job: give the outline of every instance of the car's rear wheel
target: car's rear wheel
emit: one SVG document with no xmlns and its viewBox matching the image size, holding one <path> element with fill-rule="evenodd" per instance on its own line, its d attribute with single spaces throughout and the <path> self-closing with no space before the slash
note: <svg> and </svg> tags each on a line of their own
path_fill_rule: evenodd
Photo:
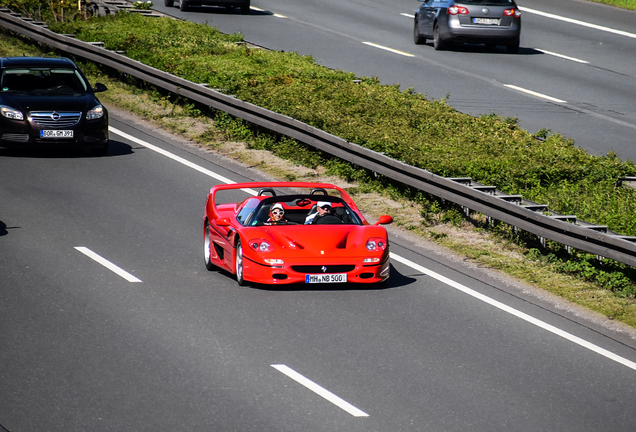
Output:
<svg viewBox="0 0 636 432">
<path fill-rule="evenodd" d="M 446 45 L 444 41 L 442 39 L 440 35 L 439 28 L 438 24 L 435 24 L 433 32 L 433 45 L 435 50 L 441 50 L 445 49 Z"/>
<path fill-rule="evenodd" d="M 173 7 L 174 3 L 174 0 L 164 0 L 164 5 L 167 7 Z"/>
<path fill-rule="evenodd" d="M 512 44 L 508 44 L 506 47 L 506 51 L 510 54 L 517 54 L 519 50 L 520 46 L 520 41 L 521 40 L 517 39 Z"/>
<path fill-rule="evenodd" d="M 421 35 L 419 29 L 419 24 L 417 19 L 415 19 L 414 26 L 413 35 L 414 43 L 417 45 L 421 45 L 426 43 L 426 38 Z"/>
<path fill-rule="evenodd" d="M 248 3 L 241 6 L 241 14 L 246 15 L 248 15 L 250 12 L 250 2 L 248 2 Z"/>
<path fill-rule="evenodd" d="M 239 238 L 236 245 L 235 260 L 235 271 L 237 279 L 238 286 L 243 286 L 245 283 L 244 276 L 243 257 L 243 253 L 242 244 Z"/>
<path fill-rule="evenodd" d="M 184 12 L 189 10 L 189 4 L 188 0 L 180 0 L 180 11 Z"/>
<path fill-rule="evenodd" d="M 210 240 L 209 225 L 207 220 L 204 225 L 204 246 L 203 250 L 204 254 L 204 262 L 207 270 L 212 271 L 215 266 L 211 262 L 211 249 L 212 245 Z"/>
</svg>

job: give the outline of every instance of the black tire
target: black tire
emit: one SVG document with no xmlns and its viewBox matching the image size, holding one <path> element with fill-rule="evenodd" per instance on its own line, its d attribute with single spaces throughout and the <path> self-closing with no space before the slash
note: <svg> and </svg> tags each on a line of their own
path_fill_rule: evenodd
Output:
<svg viewBox="0 0 636 432">
<path fill-rule="evenodd" d="M 237 279 L 238 286 L 244 286 L 245 284 L 243 269 L 243 253 L 242 244 L 239 238 L 236 245 L 235 260 L 235 271 Z"/>
<path fill-rule="evenodd" d="M 437 24 L 435 24 L 433 32 L 433 45 L 435 50 L 441 50 L 445 49 L 446 45 L 444 41 L 442 40 L 440 35 L 439 32 L 439 28 Z"/>
<path fill-rule="evenodd" d="M 516 41 L 511 44 L 506 45 L 506 49 L 507 53 L 512 54 L 517 54 L 519 50 L 520 46 L 520 41 L 518 38 Z"/>
<path fill-rule="evenodd" d="M 189 4 L 188 0 L 180 0 L 180 11 L 184 12 L 189 10 Z"/>
<path fill-rule="evenodd" d="M 164 5 L 167 7 L 173 7 L 174 5 L 174 0 L 164 0 Z"/>
<path fill-rule="evenodd" d="M 210 271 L 216 267 L 211 262 L 211 249 L 212 245 L 210 239 L 209 229 L 209 225 L 207 220 L 204 225 L 204 246 L 203 250 L 204 254 L 204 262 L 207 270 Z"/>
<path fill-rule="evenodd" d="M 246 15 L 250 14 L 250 2 L 248 2 L 248 3 L 241 6 L 241 13 L 242 15 Z"/>
<path fill-rule="evenodd" d="M 414 43 L 417 45 L 422 45 L 426 43 L 426 38 L 421 35 L 419 29 L 418 21 L 419 20 L 415 19 L 414 26 L 413 35 Z"/>
</svg>

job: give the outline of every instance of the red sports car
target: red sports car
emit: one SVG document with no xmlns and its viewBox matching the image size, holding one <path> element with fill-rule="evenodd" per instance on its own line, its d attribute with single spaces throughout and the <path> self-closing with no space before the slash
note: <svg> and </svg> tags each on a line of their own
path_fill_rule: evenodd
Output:
<svg viewBox="0 0 636 432">
<path fill-rule="evenodd" d="M 381 216 L 376 224 L 370 225 L 344 190 L 332 184 L 289 182 L 269 182 L 265 183 L 241 183 L 215 186 L 210 191 L 206 203 L 203 221 L 204 259 L 208 271 L 218 267 L 235 274 L 239 285 L 249 282 L 266 284 L 315 283 L 378 283 L 388 279 L 390 270 L 388 236 L 385 228 L 379 225 L 392 223 L 391 216 Z M 223 192 L 231 191 L 235 195 L 240 188 L 253 195 L 241 202 L 222 203 Z"/>
</svg>

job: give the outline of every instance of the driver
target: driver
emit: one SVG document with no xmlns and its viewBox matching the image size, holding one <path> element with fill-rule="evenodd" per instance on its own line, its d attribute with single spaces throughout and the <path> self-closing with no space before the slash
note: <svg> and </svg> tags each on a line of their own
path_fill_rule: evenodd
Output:
<svg viewBox="0 0 636 432">
<path fill-rule="evenodd" d="M 320 218 L 324 216 L 331 215 L 332 209 L 332 205 L 330 202 L 320 201 L 317 204 L 317 211 L 307 216 L 305 220 L 304 224 L 313 224 L 317 222 Z"/>
<path fill-rule="evenodd" d="M 285 211 L 281 203 L 276 203 L 271 206 L 268 220 L 264 223 L 267 225 L 288 224 L 288 220 L 284 217 Z"/>
</svg>

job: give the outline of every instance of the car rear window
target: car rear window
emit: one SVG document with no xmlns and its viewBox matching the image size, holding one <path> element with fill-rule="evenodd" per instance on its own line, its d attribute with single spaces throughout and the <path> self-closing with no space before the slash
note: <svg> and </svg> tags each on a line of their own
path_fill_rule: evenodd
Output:
<svg viewBox="0 0 636 432">
<path fill-rule="evenodd" d="M 512 5 L 514 4 L 514 0 L 463 0 L 455 2 L 459 4 L 472 5 L 486 5 L 484 6 L 493 5 L 499 6 L 501 5 L 505 6 L 508 5 Z"/>
</svg>

